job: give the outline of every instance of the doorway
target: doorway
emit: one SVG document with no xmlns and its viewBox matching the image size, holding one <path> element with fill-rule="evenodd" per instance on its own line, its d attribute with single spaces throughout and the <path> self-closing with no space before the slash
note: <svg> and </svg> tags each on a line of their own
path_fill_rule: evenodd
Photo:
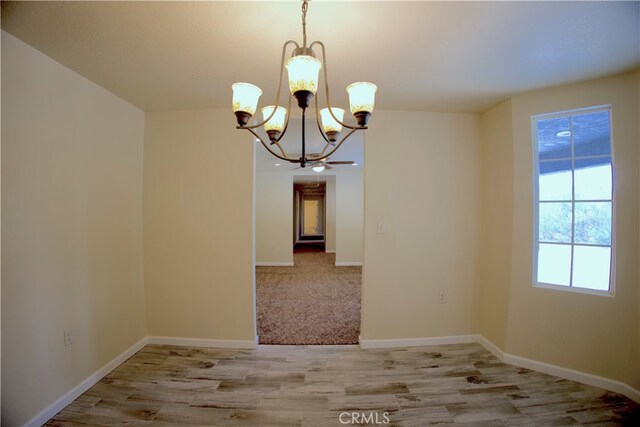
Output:
<svg viewBox="0 0 640 427">
<path fill-rule="evenodd" d="M 325 231 L 326 225 L 326 205 L 325 200 L 326 190 L 326 186 L 324 182 L 318 182 L 314 183 L 294 184 L 293 188 L 294 206 L 294 222 L 296 226 L 294 229 L 293 241 L 294 253 L 303 247 L 313 247 L 324 250 L 326 239 Z"/>
<path fill-rule="evenodd" d="M 323 216 L 322 210 L 323 202 L 322 198 L 315 196 L 317 197 L 304 197 L 302 206 L 303 228 L 303 232 L 302 237 L 319 237 L 323 236 L 323 229 L 321 221 Z"/>
<path fill-rule="evenodd" d="M 293 224 L 293 232 L 289 246 L 293 250 L 293 266 L 260 266 L 256 268 L 257 309 L 257 325 L 260 344 L 357 344 L 360 330 L 361 266 L 351 263 L 339 265 L 336 261 L 336 229 L 342 227 L 347 230 L 341 232 L 348 244 L 352 239 L 349 233 L 360 227 L 351 218 L 361 218 L 360 205 L 353 199 L 362 199 L 362 189 L 353 184 L 356 172 L 342 176 L 294 176 L 289 188 L 292 205 L 289 215 Z M 339 193 L 342 203 L 337 204 Z"/>
<path fill-rule="evenodd" d="M 260 344 L 300 345 L 324 344 L 328 345 L 357 344 L 360 330 L 360 310 L 362 271 L 363 213 L 363 162 L 364 140 L 355 133 L 347 145 L 340 150 L 341 156 L 331 160 L 341 162 L 319 173 L 293 165 L 280 164 L 259 146 L 256 155 L 256 256 L 256 326 Z M 299 145 L 299 141 L 284 141 L 287 151 L 294 152 Z M 319 140 L 317 149 L 319 153 L 325 141 Z"/>
</svg>

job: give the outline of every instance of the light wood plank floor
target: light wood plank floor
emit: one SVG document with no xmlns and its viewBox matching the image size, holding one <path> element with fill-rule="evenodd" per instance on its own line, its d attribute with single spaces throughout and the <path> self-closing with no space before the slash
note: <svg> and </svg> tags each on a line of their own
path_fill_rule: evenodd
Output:
<svg viewBox="0 0 640 427">
<path fill-rule="evenodd" d="M 375 350 L 362 350 L 355 346 L 262 346 L 257 350 L 230 350 L 148 345 L 56 415 L 46 426 L 189 426 L 196 425 L 219 426 L 340 426 L 342 421 L 357 421 L 355 425 L 377 425 L 422 426 L 432 424 L 487 426 L 604 425 L 640 425 L 640 406 L 621 395 L 533 371 L 504 364 L 478 344 L 451 345 Z"/>
</svg>

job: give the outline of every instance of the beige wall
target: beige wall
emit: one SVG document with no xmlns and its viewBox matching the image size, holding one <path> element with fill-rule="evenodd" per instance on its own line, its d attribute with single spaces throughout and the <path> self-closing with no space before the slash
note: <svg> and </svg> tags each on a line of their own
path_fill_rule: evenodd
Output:
<svg viewBox="0 0 640 427">
<path fill-rule="evenodd" d="M 361 264 L 363 261 L 363 217 L 364 213 L 363 204 L 363 172 L 342 172 L 336 175 L 335 196 L 335 209 L 336 213 L 335 220 L 336 238 L 335 236 L 336 258 L 336 263 L 355 264 Z"/>
<path fill-rule="evenodd" d="M 480 316 L 479 331 L 506 352 L 526 358 L 622 381 L 636 388 L 640 388 L 639 340 L 640 336 L 638 250 L 639 139 L 638 118 L 640 114 L 639 78 L 637 73 L 529 93 L 515 98 L 494 108 L 483 115 L 482 175 L 483 179 L 483 236 L 480 254 L 484 267 L 480 285 Z M 531 115 L 611 103 L 615 162 L 616 234 L 615 298 L 532 287 L 533 231 L 533 189 L 531 130 Z M 505 306 L 508 310 L 505 323 Z"/>
<path fill-rule="evenodd" d="M 511 100 L 502 103 L 483 114 L 481 118 L 482 132 L 482 148 L 479 154 L 482 167 L 480 173 L 480 250 L 478 254 L 479 268 L 478 272 L 477 305 L 478 315 L 476 328 L 479 333 L 502 349 L 506 345 L 507 324 L 511 278 L 511 263 L 513 186 L 512 182 L 513 160 Z"/>
<path fill-rule="evenodd" d="M 228 109 L 146 113 L 144 160 L 144 256 L 148 330 L 150 335 L 209 339 L 254 340 L 254 213 L 253 168 L 254 144 L 248 133 L 236 130 L 233 115 Z"/>
<path fill-rule="evenodd" d="M 293 185 L 292 175 L 286 173 L 270 172 L 257 172 L 255 189 L 256 199 L 255 211 L 256 219 L 256 263 L 293 263 L 292 231 L 293 227 Z M 259 149 L 263 149 L 260 145 Z"/>
<path fill-rule="evenodd" d="M 640 388 L 639 337 L 640 320 L 638 308 L 639 293 L 638 252 L 638 160 L 640 143 L 637 124 L 640 113 L 639 103 L 640 97 L 637 74 L 616 77 L 526 94 L 512 99 L 513 135 L 513 217 L 511 284 L 506 351 L 513 354 L 626 382 L 636 388 Z M 533 219 L 531 125 L 530 115 L 611 103 L 614 158 L 614 172 L 616 240 L 615 298 L 537 288 L 532 287 L 532 239 Z"/>
<path fill-rule="evenodd" d="M 27 421 L 146 335 L 143 280 L 142 247 L 142 164 L 144 113 L 2 31 L 2 222 L 3 226 L 2 245 L 2 425 L 17 426 Z M 71 330 L 74 341 L 71 346 L 64 346 L 64 330 Z"/>
<path fill-rule="evenodd" d="M 478 239 L 478 179 L 479 117 L 475 115 L 418 112 L 376 111 L 367 134 L 365 147 L 364 267 L 363 271 L 362 338 L 367 339 L 382 339 L 444 336 L 474 333 L 473 314 L 473 295 L 476 282 L 476 258 Z M 438 304 L 438 292 L 446 293 L 446 304 Z M 377 234 L 377 221 L 383 222 L 385 234 Z"/>
</svg>

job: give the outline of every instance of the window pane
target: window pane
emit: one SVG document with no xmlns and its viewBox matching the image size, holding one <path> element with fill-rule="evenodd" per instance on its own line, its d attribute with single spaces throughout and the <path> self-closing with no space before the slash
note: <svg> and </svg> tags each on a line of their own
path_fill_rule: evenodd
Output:
<svg viewBox="0 0 640 427">
<path fill-rule="evenodd" d="M 591 200 L 612 199 L 612 180 L 611 157 L 604 157 L 602 158 L 580 159 L 575 159 L 575 200 Z"/>
<path fill-rule="evenodd" d="M 539 200 L 543 201 L 552 200 L 572 200 L 572 175 L 571 171 L 572 167 L 571 160 L 565 160 L 563 161 L 547 161 L 539 163 Z"/>
<path fill-rule="evenodd" d="M 606 155 L 611 153 L 609 111 L 601 111 L 597 112 L 572 116 L 573 139 L 574 145 L 574 157 L 582 156 Z"/>
<path fill-rule="evenodd" d="M 611 249 L 607 247 L 588 247 L 575 245 L 574 250 L 573 286 L 582 288 L 609 291 Z"/>
<path fill-rule="evenodd" d="M 576 202 L 575 207 L 575 243 L 583 243 L 605 245 L 611 245 L 612 213 L 611 202 Z"/>
<path fill-rule="evenodd" d="M 542 283 L 569 286 L 570 280 L 571 256 L 571 245 L 565 245 L 545 244 L 539 244 L 538 261 L 537 282 Z"/>
<path fill-rule="evenodd" d="M 539 241 L 544 242 L 550 242 L 571 243 L 572 223 L 572 203 L 567 203 L 549 202 L 549 203 L 539 203 Z"/>
<path fill-rule="evenodd" d="M 537 121 L 537 130 L 538 152 L 540 160 L 551 159 L 566 158 L 571 157 L 571 142 L 570 123 L 568 117 L 564 117 Z"/>
</svg>

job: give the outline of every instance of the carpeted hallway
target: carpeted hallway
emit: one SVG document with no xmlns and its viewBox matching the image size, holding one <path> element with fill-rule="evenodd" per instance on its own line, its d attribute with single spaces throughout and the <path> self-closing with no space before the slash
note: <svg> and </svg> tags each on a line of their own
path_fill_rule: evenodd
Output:
<svg viewBox="0 0 640 427">
<path fill-rule="evenodd" d="M 360 330 L 361 267 L 335 267 L 335 254 L 329 254 L 311 248 L 294 251 L 294 267 L 256 267 L 257 321 L 259 340 L 260 344 L 357 344 Z"/>
</svg>

